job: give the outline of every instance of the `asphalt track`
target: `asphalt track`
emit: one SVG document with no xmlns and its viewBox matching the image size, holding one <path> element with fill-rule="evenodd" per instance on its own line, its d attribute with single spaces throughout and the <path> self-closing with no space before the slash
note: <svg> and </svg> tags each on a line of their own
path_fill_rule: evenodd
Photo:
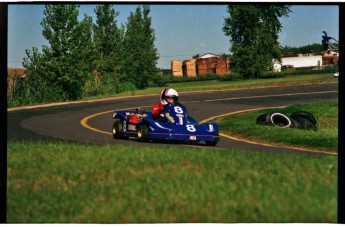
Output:
<svg viewBox="0 0 345 227">
<path fill-rule="evenodd" d="M 222 134 L 219 142 L 216 147 L 205 146 L 203 143 L 195 144 L 154 142 L 148 143 L 140 143 L 135 140 L 116 140 L 112 138 L 111 129 L 113 123 L 112 114 L 115 110 L 126 109 L 133 110 L 137 107 L 142 107 L 148 110 L 159 100 L 159 94 L 154 95 L 125 97 L 121 98 L 112 98 L 89 101 L 64 103 L 32 107 L 28 107 L 8 110 L 7 141 L 53 141 L 78 142 L 96 144 L 119 144 L 140 146 L 173 146 L 196 147 L 206 149 L 227 149 L 232 148 L 245 151 L 276 152 L 302 153 L 322 155 L 337 155 L 337 152 L 327 152 L 278 146 L 273 146 L 268 144 L 254 143 L 245 139 Z M 216 91 L 180 92 L 180 102 L 184 104 L 192 117 L 201 122 L 211 120 L 219 116 L 228 115 L 249 111 L 286 106 L 291 105 L 333 100 L 338 100 L 338 83 L 336 83 L 282 87 L 277 87 L 250 89 L 236 89 Z M 255 124 L 255 118 L 252 123 Z"/>
</svg>

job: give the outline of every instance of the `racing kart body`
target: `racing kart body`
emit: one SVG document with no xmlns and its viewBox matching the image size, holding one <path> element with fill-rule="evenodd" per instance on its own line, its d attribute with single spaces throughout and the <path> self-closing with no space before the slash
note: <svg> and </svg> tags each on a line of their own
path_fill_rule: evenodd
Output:
<svg viewBox="0 0 345 227">
<path fill-rule="evenodd" d="M 189 142 L 195 142 L 204 141 L 208 145 L 215 146 L 219 140 L 219 127 L 217 123 L 213 122 L 209 122 L 200 124 L 187 114 L 186 108 L 182 105 L 176 105 L 170 104 L 165 107 L 163 114 L 165 116 L 160 120 L 154 118 L 151 112 L 145 112 L 143 108 L 138 108 L 134 111 L 119 110 L 114 112 L 112 117 L 117 120 L 113 123 L 112 132 L 114 139 L 124 138 L 136 138 L 140 141 L 159 140 L 173 140 Z"/>
</svg>

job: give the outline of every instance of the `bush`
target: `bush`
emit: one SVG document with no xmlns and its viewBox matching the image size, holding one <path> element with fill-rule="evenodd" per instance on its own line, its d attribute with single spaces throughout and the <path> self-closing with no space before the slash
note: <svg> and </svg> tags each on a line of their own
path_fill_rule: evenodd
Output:
<svg viewBox="0 0 345 227">
<path fill-rule="evenodd" d="M 318 73 L 316 74 L 328 73 L 332 73 L 332 74 L 338 71 L 338 66 L 332 65 L 327 65 L 329 66 L 319 67 L 314 67 L 306 68 L 291 70 L 286 70 L 279 72 L 265 72 L 261 78 L 277 78 L 286 76 L 291 75 L 298 75 L 313 74 Z"/>
<path fill-rule="evenodd" d="M 232 80 L 236 80 L 243 79 L 243 77 L 238 74 L 239 73 L 233 72 L 230 74 L 222 75 L 212 74 L 198 75 L 195 77 L 189 77 L 185 76 L 179 77 L 175 77 L 171 75 L 169 76 L 164 76 L 163 79 L 164 83 L 169 83 L 173 82 L 175 83 L 182 82 L 199 81 L 216 80 L 227 81 Z"/>
</svg>

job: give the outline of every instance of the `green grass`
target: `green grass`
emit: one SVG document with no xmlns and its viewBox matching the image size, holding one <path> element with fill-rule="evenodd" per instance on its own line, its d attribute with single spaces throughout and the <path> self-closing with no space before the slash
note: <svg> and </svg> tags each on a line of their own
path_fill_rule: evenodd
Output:
<svg viewBox="0 0 345 227">
<path fill-rule="evenodd" d="M 68 144 L 9 142 L 7 146 L 8 150 L 7 171 L 7 223 L 194 223 L 337 223 L 337 180 L 338 162 L 336 156 L 319 156 L 286 154 L 280 153 L 242 152 L 231 150 L 219 150 L 199 149 L 177 146 L 162 149 L 158 147 L 108 145 L 101 146 L 82 144 Z"/>
<path fill-rule="evenodd" d="M 213 80 L 196 81 L 180 82 L 168 83 L 167 86 L 176 89 L 182 96 L 184 92 L 212 90 L 238 89 L 259 88 L 279 86 L 289 86 L 307 84 L 334 83 L 338 83 L 338 79 L 333 77 L 334 76 L 329 73 L 324 74 L 317 74 L 295 75 L 290 75 L 277 78 L 254 79 L 229 81 Z M 103 98 L 109 98 L 129 96 L 142 95 L 157 95 L 161 92 L 164 87 L 150 87 L 145 89 L 128 91 L 119 93 L 103 95 L 91 96 L 85 97 L 79 101 L 86 100 L 91 100 Z M 14 103 L 9 102 L 9 109 L 17 107 Z"/>
<path fill-rule="evenodd" d="M 266 142 L 297 147 L 313 149 L 324 151 L 328 151 L 337 152 L 338 148 L 338 101 L 327 102 L 299 105 L 295 105 L 280 109 L 268 109 L 247 113 L 234 115 L 218 119 L 216 121 L 220 124 L 221 132 L 227 134 L 233 135 L 247 139 L 260 142 Z M 293 128 L 282 128 L 265 125 L 256 125 L 256 118 L 262 114 L 272 111 L 282 112 L 288 115 L 296 111 L 302 111 L 300 110 L 311 112 L 317 119 L 318 125 L 318 129 L 317 131 Z"/>
<path fill-rule="evenodd" d="M 250 88 L 257 88 L 277 86 L 289 86 L 305 84 L 310 84 L 329 83 L 338 82 L 337 78 L 334 78 L 332 74 L 328 73 L 329 74 L 318 74 L 296 75 L 292 75 L 286 76 L 279 78 L 256 79 L 229 81 L 212 80 L 202 81 L 180 82 L 168 83 L 167 87 L 168 86 L 173 88 L 180 92 L 200 91 L 209 90 L 239 89 Z M 155 94 L 159 94 L 164 87 L 152 87 L 144 89 L 119 93 L 107 97 L 116 97 L 127 96 L 140 95 Z M 97 96 L 92 97 L 88 97 L 87 99 L 91 99 L 100 98 Z"/>
</svg>

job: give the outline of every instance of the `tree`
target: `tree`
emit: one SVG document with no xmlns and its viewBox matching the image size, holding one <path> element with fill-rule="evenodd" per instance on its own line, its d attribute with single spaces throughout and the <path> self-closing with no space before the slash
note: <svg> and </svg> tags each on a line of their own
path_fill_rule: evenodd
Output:
<svg viewBox="0 0 345 227">
<path fill-rule="evenodd" d="M 159 58 L 158 51 L 156 47 L 155 46 L 155 33 L 153 28 L 152 27 L 152 20 L 150 16 L 149 17 L 150 9 L 148 5 L 144 5 L 143 8 L 143 33 L 147 35 L 143 36 L 144 40 L 143 43 L 145 43 L 145 48 L 144 50 L 142 60 L 143 58 L 144 71 L 147 76 L 149 78 L 149 82 L 157 78 L 157 74 L 158 70 L 156 66 Z"/>
<path fill-rule="evenodd" d="M 119 12 L 115 10 L 111 4 L 97 5 L 94 11 L 95 11 L 97 19 L 96 18 L 96 23 L 94 26 L 94 35 L 95 45 L 97 53 L 97 71 L 102 74 L 109 73 L 121 74 L 120 70 L 122 65 L 121 60 L 122 34 L 122 30 L 118 28 L 116 19 L 119 14 Z"/>
<path fill-rule="evenodd" d="M 282 5 L 273 6 L 271 5 L 230 5 L 226 8 L 229 15 L 224 21 L 223 31 L 225 35 L 230 37 L 230 52 L 232 53 L 233 59 L 232 59 L 234 70 L 241 74 L 245 78 L 259 78 L 263 73 L 263 72 L 272 67 L 272 60 L 276 59 L 280 60 L 280 49 L 278 39 L 278 34 L 281 30 L 282 26 L 278 18 L 284 16 L 288 16 L 290 6 Z"/>
<path fill-rule="evenodd" d="M 47 59 L 45 55 L 39 52 L 38 48 L 34 47 L 33 46 L 32 50 L 27 49 L 26 52 L 27 57 L 23 58 L 23 65 L 26 69 L 28 73 L 28 86 L 25 92 L 19 93 L 17 95 L 22 97 L 16 97 L 17 100 L 22 100 L 23 104 L 33 102 L 31 103 L 42 102 L 48 102 L 56 99 L 49 88 L 52 88 L 54 85 L 50 79 L 51 76 L 47 66 Z M 57 92 L 58 88 L 53 90 L 54 93 Z"/>
<path fill-rule="evenodd" d="M 40 102 L 64 100 L 75 100 L 81 97 L 84 84 L 90 71 L 93 66 L 92 35 L 92 19 L 86 16 L 80 24 L 78 21 L 79 5 L 56 4 L 52 5 L 46 5 L 44 12 L 45 17 L 41 23 L 43 30 L 43 36 L 49 41 L 49 46 L 43 46 L 41 55 L 35 47 L 32 51 L 26 50 L 27 56 L 24 60 L 23 65 L 30 71 L 31 83 L 36 86 L 35 89 L 41 94 L 36 101 Z"/>
<path fill-rule="evenodd" d="M 158 59 L 158 52 L 154 45 L 155 37 L 154 31 L 151 26 L 151 19 L 149 16 L 150 10 L 149 6 L 145 5 L 142 12 L 141 7 L 137 7 L 135 13 L 131 12 L 128 18 L 126 26 L 126 31 L 124 37 L 123 43 L 124 53 L 123 57 L 125 60 L 125 71 L 129 81 L 133 83 L 137 88 L 144 88 L 148 86 L 150 82 L 157 76 L 157 70 L 156 66 Z"/>
<path fill-rule="evenodd" d="M 323 45 L 320 43 L 315 43 L 313 44 L 309 44 L 304 46 L 298 47 L 288 47 L 290 46 L 281 47 L 281 51 L 283 55 L 284 56 L 285 56 L 291 53 L 293 54 L 297 54 L 301 53 L 304 54 L 315 53 L 319 53 L 323 51 Z"/>
<path fill-rule="evenodd" d="M 84 15 L 84 19 L 78 24 L 76 31 L 76 36 L 74 36 L 73 43 L 71 43 L 71 47 L 73 55 L 72 54 L 72 59 L 74 59 L 75 65 L 78 70 L 85 75 L 89 75 L 95 69 L 96 53 L 94 41 L 93 26 L 93 21 L 91 16 Z M 87 77 L 81 75 L 84 82 Z"/>
</svg>

